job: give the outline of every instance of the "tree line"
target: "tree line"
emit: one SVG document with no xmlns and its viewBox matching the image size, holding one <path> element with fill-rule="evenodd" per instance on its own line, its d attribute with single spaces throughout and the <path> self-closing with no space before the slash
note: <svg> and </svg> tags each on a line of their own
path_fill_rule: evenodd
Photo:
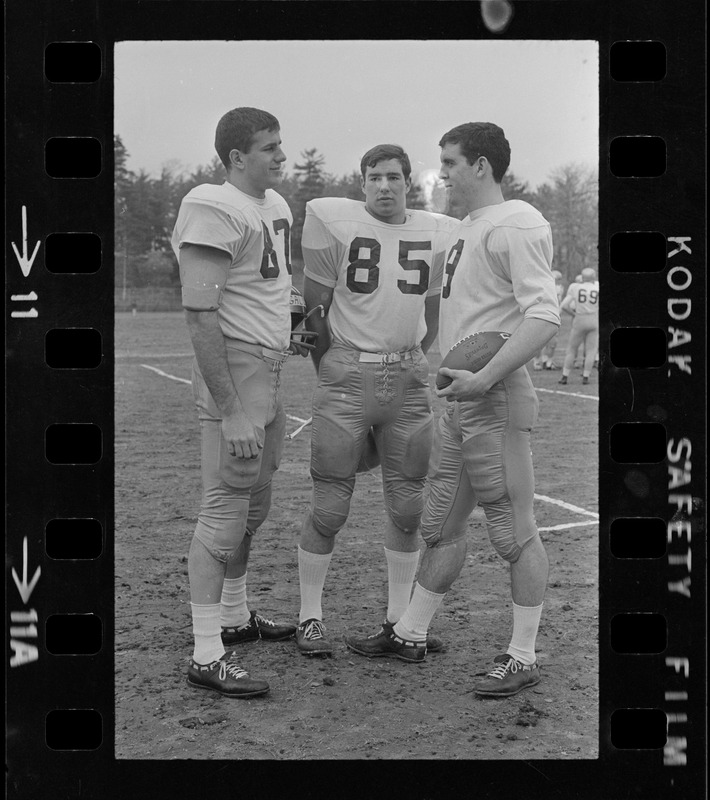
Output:
<svg viewBox="0 0 710 800">
<path fill-rule="evenodd" d="M 114 187 L 116 286 L 139 288 L 148 286 L 175 287 L 180 285 L 178 265 L 169 243 L 181 200 L 194 187 L 203 183 L 221 184 L 226 178 L 226 170 L 216 155 L 209 163 L 187 172 L 175 161 L 167 161 L 156 178 L 143 170 L 132 172 L 127 166 L 129 154 L 119 136 L 114 137 L 115 174 Z M 509 171 L 503 179 L 503 194 L 506 199 L 523 199 L 539 209 L 551 224 L 555 253 L 553 268 L 560 270 L 566 282 L 572 282 L 584 267 L 598 267 L 598 188 L 596 174 L 580 165 L 568 164 L 551 171 L 548 181 L 534 190 Z M 307 201 L 316 197 L 329 196 L 363 199 L 359 171 L 355 170 L 346 175 L 334 176 L 327 171 L 323 154 L 314 148 L 301 151 L 300 157 L 277 190 L 288 203 L 293 215 L 292 238 L 292 257 L 296 265 L 301 259 L 301 237 Z M 426 208 L 429 200 L 421 186 L 414 184 L 408 198 L 408 208 Z M 460 216 L 455 208 L 446 208 L 443 213 Z"/>
</svg>

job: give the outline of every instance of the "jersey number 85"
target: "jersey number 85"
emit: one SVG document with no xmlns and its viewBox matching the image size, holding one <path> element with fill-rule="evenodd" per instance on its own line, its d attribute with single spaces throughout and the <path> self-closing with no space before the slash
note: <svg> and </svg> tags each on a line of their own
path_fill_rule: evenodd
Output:
<svg viewBox="0 0 710 800">
<path fill-rule="evenodd" d="M 351 292 L 365 294 L 370 294 L 379 286 L 381 245 L 376 239 L 365 237 L 356 237 L 349 248 L 346 284 Z M 402 279 L 397 281 L 398 289 L 405 294 L 423 294 L 428 290 L 430 267 L 423 259 L 409 259 L 409 251 L 432 250 L 432 241 L 399 241 L 398 262 L 405 271 L 419 271 L 419 282 L 411 283 Z M 368 252 L 368 256 L 364 258 L 359 255 L 363 249 Z"/>
</svg>

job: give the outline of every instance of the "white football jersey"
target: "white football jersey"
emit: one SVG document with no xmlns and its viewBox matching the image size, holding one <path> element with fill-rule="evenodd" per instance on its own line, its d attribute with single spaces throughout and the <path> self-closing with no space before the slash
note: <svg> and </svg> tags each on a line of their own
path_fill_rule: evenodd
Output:
<svg viewBox="0 0 710 800">
<path fill-rule="evenodd" d="M 190 191 L 182 201 L 172 238 L 172 247 L 179 261 L 179 249 L 185 244 L 204 245 L 227 252 L 232 259 L 219 310 L 219 318 L 223 333 L 227 337 L 281 351 L 289 349 L 291 322 L 289 305 L 291 284 L 290 239 L 292 216 L 286 201 L 275 191 L 268 189 L 263 200 L 251 197 L 227 182 L 221 185 L 203 184 Z M 186 281 L 181 268 L 181 280 Z"/>
<path fill-rule="evenodd" d="M 571 296 L 574 302 L 574 309 L 575 315 L 598 315 L 599 303 L 599 281 L 588 281 L 581 283 L 575 283 L 571 284 L 568 290 L 568 296 Z"/>
<path fill-rule="evenodd" d="M 302 240 L 306 277 L 335 290 L 328 318 L 334 342 L 367 352 L 395 352 L 413 349 L 420 344 L 426 332 L 424 305 L 427 296 L 438 294 L 441 286 L 447 235 L 459 222 L 449 217 L 420 210 L 407 210 L 405 223 L 390 224 L 377 220 L 366 210 L 364 202 L 345 198 L 317 198 L 307 204 Z"/>
<path fill-rule="evenodd" d="M 449 239 L 440 313 L 439 342 L 442 353 L 446 353 L 458 340 L 478 331 L 504 331 L 513 334 L 524 318 L 534 318 L 560 325 L 559 301 L 551 268 L 553 253 L 550 225 L 533 206 L 521 200 L 511 200 L 479 209 L 459 223 Z"/>
</svg>

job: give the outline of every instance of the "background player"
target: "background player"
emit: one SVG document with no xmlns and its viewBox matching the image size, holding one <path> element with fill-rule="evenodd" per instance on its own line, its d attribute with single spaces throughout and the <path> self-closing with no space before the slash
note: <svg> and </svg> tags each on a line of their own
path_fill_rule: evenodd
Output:
<svg viewBox="0 0 710 800">
<path fill-rule="evenodd" d="M 587 385 L 597 356 L 599 337 L 599 283 L 596 278 L 596 271 L 591 268 L 584 268 L 581 273 L 582 283 L 571 283 L 567 294 L 561 305 L 561 310 L 573 315 L 572 327 L 566 351 L 561 377 L 559 384 L 566 385 L 579 350 L 582 346 L 584 354 L 582 373 L 582 383 Z"/>
<path fill-rule="evenodd" d="M 195 651 L 188 669 L 188 684 L 232 697 L 248 697 L 268 692 L 268 682 L 250 678 L 224 647 L 258 638 L 277 640 L 294 635 L 295 625 L 278 625 L 247 609 L 246 572 L 251 537 L 266 517 L 270 506 L 272 476 L 279 464 L 284 439 L 285 423 L 279 372 L 290 351 L 305 355 L 308 351 L 291 343 L 289 237 L 292 218 L 286 202 L 272 189 L 282 181 L 283 154 L 278 120 L 267 112 L 247 107 L 230 110 L 217 124 L 215 147 L 228 173 L 223 185 L 202 184 L 188 193 L 182 202 L 171 242 L 180 264 L 183 305 L 195 354 L 192 385 L 201 425 L 203 496 L 188 560 Z"/>
<path fill-rule="evenodd" d="M 533 366 L 534 370 L 558 370 L 559 366 L 554 361 L 554 357 L 558 342 L 559 335 L 559 330 L 545 346 L 535 357 L 533 361 Z M 564 294 L 564 289 L 562 279 L 562 273 L 558 270 L 552 270 L 552 274 L 555 279 L 556 294 L 559 302 L 561 302 Z"/>
<path fill-rule="evenodd" d="M 313 406 L 311 473 L 313 481 L 312 503 L 302 528 L 298 553 L 301 596 L 300 622 L 296 636 L 298 649 L 307 655 L 332 653 L 322 620 L 321 596 L 337 533 L 347 521 L 358 464 L 372 430 L 381 462 L 386 512 L 384 539 L 389 581 L 386 627 L 397 621 L 409 600 L 419 555 L 418 529 L 423 505 L 422 492 L 428 468 L 433 426 L 426 351 L 437 334 L 439 298 L 446 232 L 457 223 L 449 217 L 406 208 L 406 195 L 411 185 L 409 156 L 398 145 L 382 145 L 371 149 L 361 159 L 361 181 L 365 202 L 342 198 L 320 198 L 308 202 L 302 241 L 305 260 L 304 293 L 309 310 L 321 303 L 328 315 L 308 322 L 319 335 L 313 358 L 318 377 Z"/>
<path fill-rule="evenodd" d="M 348 638 L 345 643 L 354 651 L 367 656 L 394 656 L 409 662 L 421 661 L 426 655 L 426 633 L 433 616 L 463 566 L 466 552 L 467 519 L 478 502 L 484 508 L 490 540 L 497 553 L 511 564 L 513 631 L 507 652 L 494 658 L 493 670 L 473 688 L 481 696 L 510 696 L 540 681 L 535 645 L 548 573 L 548 559 L 533 516 L 534 479 L 529 436 L 537 418 L 538 401 L 525 365 L 556 333 L 560 320 L 554 279 L 551 272 L 552 243 L 549 223 L 526 201 L 503 199 L 501 181 L 510 161 L 510 147 L 502 129 L 492 123 L 468 123 L 450 130 L 441 139 L 441 175 L 448 189 L 463 198 L 470 213 L 450 237 L 442 294 L 439 339 L 442 354 L 465 336 L 476 331 L 508 331 L 512 335 L 503 348 L 476 374 L 459 370 L 440 370 L 454 381 L 436 394 L 451 400 L 439 422 L 441 451 L 422 521 L 422 535 L 427 545 L 411 602 L 394 628 L 364 639 Z"/>
</svg>

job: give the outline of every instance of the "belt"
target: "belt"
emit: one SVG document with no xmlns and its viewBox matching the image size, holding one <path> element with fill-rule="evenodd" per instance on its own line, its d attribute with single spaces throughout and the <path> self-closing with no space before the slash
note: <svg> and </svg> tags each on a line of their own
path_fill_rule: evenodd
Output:
<svg viewBox="0 0 710 800">
<path fill-rule="evenodd" d="M 377 353 L 361 352 L 359 356 L 359 361 L 366 363 L 378 363 L 385 364 L 394 363 L 413 358 L 414 350 L 409 350 L 411 351 L 387 353 Z"/>
<path fill-rule="evenodd" d="M 284 362 L 290 356 L 289 352 L 278 351 L 255 344 L 234 340 L 227 340 L 227 347 L 235 349 L 252 354 L 265 360 Z"/>
</svg>

